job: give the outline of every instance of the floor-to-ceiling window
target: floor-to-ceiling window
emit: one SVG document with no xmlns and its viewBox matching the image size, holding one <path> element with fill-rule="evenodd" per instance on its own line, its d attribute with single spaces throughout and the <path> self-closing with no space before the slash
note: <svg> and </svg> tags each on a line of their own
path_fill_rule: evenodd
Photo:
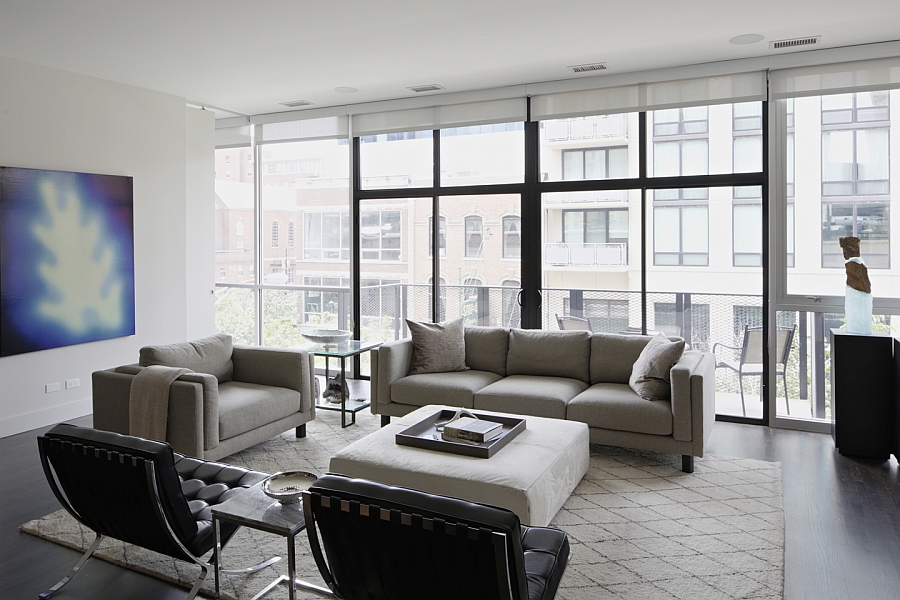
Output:
<svg viewBox="0 0 900 600">
<path fill-rule="evenodd" d="M 897 269 L 894 216 L 896 212 L 895 180 L 898 175 L 896 125 L 900 119 L 900 82 L 883 76 L 876 62 L 832 65 L 830 78 L 806 72 L 804 86 L 783 83 L 803 72 L 790 70 L 773 81 L 779 100 L 773 104 L 773 113 L 779 117 L 776 144 L 783 139 L 781 165 L 783 197 L 779 197 L 776 225 L 781 232 L 779 254 L 773 262 L 780 271 L 775 316 L 778 329 L 792 334 L 791 340 L 780 343 L 777 370 L 787 370 L 786 384 L 778 374 L 776 384 L 790 395 L 790 404 L 778 404 L 776 416 L 781 424 L 803 421 L 827 430 L 832 416 L 830 373 L 830 331 L 844 325 L 843 304 L 846 280 L 840 237 L 858 237 L 862 259 L 868 268 L 874 302 L 873 328 L 877 331 L 896 333 L 900 274 Z M 854 89 L 845 82 L 862 80 L 865 75 L 868 89 Z M 880 79 L 884 89 L 872 89 Z M 850 81 L 845 74 L 856 73 Z"/>
<path fill-rule="evenodd" d="M 246 343 L 297 345 L 303 326 L 354 328 L 363 339 L 392 339 L 407 335 L 404 319 L 441 320 L 462 316 L 468 324 L 558 328 L 561 316 L 580 316 L 596 331 L 680 335 L 695 349 L 716 351 L 717 412 L 738 418 L 765 419 L 758 363 L 740 365 L 741 348 L 758 336 L 769 336 L 771 410 L 779 417 L 823 421 L 828 418 L 828 329 L 841 324 L 843 281 L 839 237 L 859 236 L 876 297 L 877 327 L 890 329 L 898 293 L 891 228 L 897 138 L 891 131 L 900 103 L 895 87 L 783 92 L 768 110 L 764 73 L 647 85 L 633 94 L 626 87 L 532 96 L 528 122 L 525 99 L 503 101 L 427 109 L 326 119 L 253 125 L 222 143 L 216 155 L 216 294 L 218 327 Z M 769 211 L 766 153 L 776 147 L 776 209 Z M 767 257 L 776 270 L 777 309 L 768 313 L 764 273 Z M 772 114 L 778 115 L 778 128 L 766 127 Z"/>
<path fill-rule="evenodd" d="M 633 95 L 636 111 L 622 112 L 621 100 L 626 94 L 595 92 L 562 93 L 532 100 L 533 114 L 580 111 L 581 115 L 541 120 L 539 189 L 542 213 L 542 327 L 552 329 L 564 327 L 566 315 L 586 319 L 591 330 L 626 335 L 645 333 L 683 337 L 693 349 L 712 352 L 723 366 L 716 370 L 716 413 L 737 419 L 762 420 L 765 415 L 761 392 L 762 354 L 743 370 L 739 363 L 743 342 L 763 333 L 764 181 L 764 77 L 746 80 L 758 99 L 733 102 L 728 94 L 713 99 L 712 87 L 704 87 L 692 104 L 657 106 L 649 100 L 641 107 L 641 93 Z M 583 114 L 590 104 L 597 105 L 597 115 Z M 604 104 L 615 110 L 602 115 Z M 716 102 L 698 102 L 700 96 Z"/>
</svg>

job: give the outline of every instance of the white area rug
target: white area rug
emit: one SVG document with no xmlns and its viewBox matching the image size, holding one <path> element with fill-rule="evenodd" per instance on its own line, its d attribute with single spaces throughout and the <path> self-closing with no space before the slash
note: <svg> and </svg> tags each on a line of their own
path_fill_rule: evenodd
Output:
<svg viewBox="0 0 900 600">
<path fill-rule="evenodd" d="M 591 600 L 604 598 L 697 600 L 739 598 L 783 598 L 784 529 L 781 464 L 713 456 L 695 460 L 694 474 L 680 472 L 681 457 L 592 445 L 589 471 L 551 525 L 568 532 L 573 555 L 557 596 L 561 600 Z M 267 472 L 302 469 L 325 473 L 330 457 L 343 446 L 378 428 L 379 418 L 366 411 L 357 414 L 357 425 L 341 430 L 338 413 L 319 411 L 304 440 L 296 440 L 292 431 L 227 458 L 227 462 Z M 107 540 L 96 555 L 113 563 L 190 587 L 200 568 L 113 540 Z M 224 567 L 235 568 L 256 564 L 273 555 L 287 556 L 284 538 L 242 528 L 225 548 Z M 77 549 L 87 548 L 94 536 L 62 510 L 21 526 L 25 532 Z M 284 561 L 251 576 L 223 576 L 223 596 L 233 600 L 249 599 L 287 569 Z M 322 585 L 303 533 L 297 537 L 297 574 L 305 580 Z M 265 598 L 288 598 L 284 585 Z M 318 598 L 322 596 L 298 592 L 298 598 Z M 211 594 L 213 587 L 211 574 L 204 589 Z"/>
</svg>

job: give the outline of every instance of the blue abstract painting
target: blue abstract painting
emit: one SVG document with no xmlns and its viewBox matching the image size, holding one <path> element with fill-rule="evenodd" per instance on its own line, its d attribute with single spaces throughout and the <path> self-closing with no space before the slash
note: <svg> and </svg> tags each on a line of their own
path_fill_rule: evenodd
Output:
<svg viewBox="0 0 900 600">
<path fill-rule="evenodd" d="M 0 357 L 131 335 L 135 333 L 133 206 L 133 181 L 131 177 L 5 167 L 0 167 Z"/>
</svg>

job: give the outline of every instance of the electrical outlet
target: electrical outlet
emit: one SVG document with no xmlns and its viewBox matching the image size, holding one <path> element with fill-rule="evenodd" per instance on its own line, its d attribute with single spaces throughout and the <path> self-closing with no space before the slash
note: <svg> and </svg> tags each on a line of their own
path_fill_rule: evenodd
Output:
<svg viewBox="0 0 900 600">
<path fill-rule="evenodd" d="M 80 379 L 78 378 L 74 378 L 76 379 L 72 379 L 66 380 L 66 389 L 71 389 L 76 388 L 80 386 Z"/>
<path fill-rule="evenodd" d="M 53 382 L 55 383 L 50 383 L 45 385 L 45 393 L 47 393 L 56 392 L 60 390 L 60 386 L 59 382 Z"/>
</svg>

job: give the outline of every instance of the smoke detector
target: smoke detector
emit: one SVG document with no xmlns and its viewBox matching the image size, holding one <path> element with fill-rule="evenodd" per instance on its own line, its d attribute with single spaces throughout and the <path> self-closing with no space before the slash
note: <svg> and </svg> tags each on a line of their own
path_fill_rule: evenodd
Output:
<svg viewBox="0 0 900 600">
<path fill-rule="evenodd" d="M 821 36 L 809 36 L 807 37 L 803 37 L 769 42 L 770 49 L 782 49 L 808 45 L 814 45 L 819 43 Z"/>
<path fill-rule="evenodd" d="M 428 85 L 414 86 L 405 88 L 417 93 L 444 90 L 445 88 L 439 85 L 435 84 L 426 84 Z"/>
<path fill-rule="evenodd" d="M 566 67 L 573 72 L 578 73 L 598 71 L 607 70 L 607 65 L 604 61 L 599 63 L 595 63 L 573 66 Z"/>
<path fill-rule="evenodd" d="M 285 102 L 280 103 L 280 104 L 290 108 L 295 108 L 305 106 L 309 106 L 314 104 L 310 102 L 305 100 L 298 100 Z"/>
</svg>

